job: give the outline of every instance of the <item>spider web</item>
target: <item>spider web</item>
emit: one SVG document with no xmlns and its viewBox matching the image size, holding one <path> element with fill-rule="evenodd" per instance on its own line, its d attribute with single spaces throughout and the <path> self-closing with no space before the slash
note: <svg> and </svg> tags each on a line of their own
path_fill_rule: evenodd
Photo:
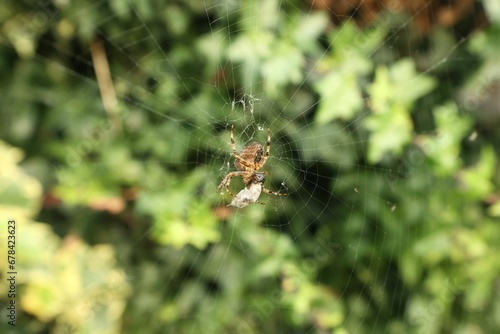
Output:
<svg viewBox="0 0 500 334">
<path fill-rule="evenodd" d="M 99 37 L 106 43 L 108 57 L 119 57 L 130 63 L 129 72 L 111 72 L 121 107 L 125 108 L 124 122 L 132 122 L 140 110 L 155 115 L 160 135 L 139 132 L 145 141 L 165 150 L 165 160 L 144 158 L 143 164 L 165 165 L 186 171 L 201 169 L 203 188 L 196 196 L 213 206 L 213 215 L 218 219 L 217 238 L 203 247 L 167 248 L 158 256 L 157 266 L 170 261 L 171 274 L 164 283 L 167 298 L 162 307 L 182 308 L 171 300 L 185 300 L 187 311 L 169 325 L 173 328 L 188 328 L 193 332 L 217 332 L 221 329 L 211 326 L 211 318 L 220 319 L 225 312 L 235 317 L 230 308 L 239 308 L 240 323 L 230 332 L 289 332 L 286 323 L 290 317 L 304 333 L 323 332 L 325 319 L 313 320 L 291 301 L 296 292 L 328 293 L 329 310 L 333 327 L 348 327 L 354 332 L 368 332 L 373 328 L 388 328 L 378 322 L 386 308 L 376 311 L 377 297 L 384 297 L 389 309 L 402 310 L 397 294 L 401 287 L 393 278 L 391 268 L 379 262 L 380 254 L 366 254 L 362 248 L 368 233 L 371 240 L 395 258 L 409 236 L 403 225 L 398 227 L 375 225 L 372 219 L 398 221 L 398 196 L 390 191 L 394 182 L 412 172 L 408 167 L 417 168 L 419 163 L 406 157 L 397 164 L 369 164 L 367 132 L 364 125 L 372 110 L 364 107 L 354 115 L 323 122 L 316 116 L 323 102 L 310 83 L 321 76 L 321 64 L 335 47 L 336 38 L 330 40 L 321 32 L 310 46 L 324 50 L 318 59 L 305 59 L 306 65 L 285 67 L 283 75 L 271 83 L 259 63 L 245 63 L 242 59 L 253 60 L 252 55 L 241 54 L 245 35 L 265 25 L 267 34 L 248 42 L 261 59 L 268 57 L 264 37 L 275 42 L 282 38 L 280 28 L 287 19 L 292 24 L 299 20 L 327 26 L 332 19 L 354 24 L 354 18 L 340 16 L 332 12 L 319 14 L 305 2 L 301 8 L 278 1 L 204 1 L 205 21 L 196 23 L 203 37 L 193 48 L 205 52 L 213 73 L 213 81 L 203 81 L 178 66 L 180 57 L 190 57 L 187 49 L 172 53 L 163 31 L 151 25 L 141 4 L 124 5 L 116 16 L 102 17 L 99 25 L 103 27 Z M 267 205 L 252 204 L 242 209 L 226 208 L 231 199 L 225 192 L 217 193 L 215 188 L 226 174 L 235 170 L 229 133 L 233 123 L 237 151 L 255 140 L 266 146 L 267 128 L 271 129 L 271 156 L 262 170 L 269 172 L 266 187 L 271 190 L 290 194 L 282 197 L 262 194 L 259 199 Z M 380 46 L 368 52 L 368 59 L 381 58 L 380 52 L 397 44 L 402 31 L 413 31 L 412 21 L 419 13 L 400 17 L 400 24 L 387 23 L 388 31 Z M 250 285 L 258 294 L 260 284 L 276 294 L 259 298 L 248 297 L 248 304 L 238 306 L 227 290 L 243 288 L 233 281 L 243 280 L 245 274 L 258 282 Z M 459 36 L 445 54 L 438 55 L 417 77 L 435 73 L 443 64 L 460 61 L 456 56 L 457 49 L 469 40 L 469 36 Z M 61 66 L 41 54 L 35 54 L 39 60 L 98 89 L 99 84 L 92 75 Z M 168 192 L 194 177 L 188 172 L 166 179 L 164 184 L 150 184 L 149 190 Z M 113 34 L 103 34 L 107 25 L 119 20 L 121 16 L 134 16 L 138 24 Z M 353 272 L 336 275 L 336 267 L 347 263 L 353 268 L 361 267 L 378 278 L 372 282 L 355 277 Z M 107 2 L 96 2 L 81 9 L 81 14 L 99 11 Z M 79 64 L 93 74 L 92 63 L 83 56 L 69 54 L 79 60 Z M 231 183 L 231 192 L 236 193 L 245 186 L 237 177 Z M 171 99 L 157 98 L 156 89 L 172 90 Z M 143 56 L 131 58 L 129 51 L 147 46 Z M 195 285 L 204 281 L 214 282 L 203 293 Z M 177 9 L 200 10 L 199 5 L 190 3 L 185 7 L 180 3 Z M 180 155 L 175 147 L 188 148 L 195 156 Z M 388 232 L 397 235 L 398 242 L 386 242 Z M 50 46 L 59 52 L 70 52 L 56 43 Z M 391 285 L 397 293 L 385 294 L 386 285 Z M 401 89 L 411 89 L 413 82 L 408 80 Z M 132 96 L 119 93 L 132 87 Z M 267 70 L 284 65 L 269 63 Z M 171 112 L 180 106 L 184 114 Z M 136 241 L 149 237 L 149 230 Z M 169 76 L 179 79 L 170 85 Z M 275 260 L 258 262 L 267 256 Z M 307 300 L 322 300 L 316 297 L 303 297 Z M 323 288 L 330 283 L 334 292 Z M 366 106 L 370 99 L 363 97 L 362 101 Z M 235 292 L 236 296 L 248 296 L 244 293 Z M 300 259 L 295 266 L 291 258 Z M 197 211 L 193 203 L 189 211 Z M 408 50 L 411 55 L 421 51 Z M 146 73 L 138 79 L 137 72 Z M 362 29 L 358 34 L 370 34 Z"/>
</svg>

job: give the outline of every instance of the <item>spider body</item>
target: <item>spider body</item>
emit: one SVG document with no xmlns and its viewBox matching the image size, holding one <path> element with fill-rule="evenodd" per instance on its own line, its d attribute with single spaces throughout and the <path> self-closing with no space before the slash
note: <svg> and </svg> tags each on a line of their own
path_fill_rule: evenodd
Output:
<svg viewBox="0 0 500 334">
<path fill-rule="evenodd" d="M 247 164 L 256 165 L 260 163 L 264 154 L 264 148 L 259 142 L 254 142 L 244 147 L 238 154 L 240 159 L 235 159 L 234 165 L 238 170 L 242 171 L 246 170 Z"/>
<path fill-rule="evenodd" d="M 230 135 L 231 143 L 237 171 L 228 173 L 223 179 L 217 188 L 217 192 L 223 187 L 233 198 L 233 202 L 239 200 L 239 196 L 245 196 L 250 197 L 250 201 L 245 201 L 246 204 L 237 207 L 243 207 L 254 202 L 265 204 L 256 200 L 262 191 L 269 194 L 280 196 L 284 196 L 288 194 L 274 192 L 265 188 L 264 183 L 267 177 L 267 172 L 261 172 L 259 171 L 265 164 L 270 155 L 271 140 L 270 130 L 268 127 L 268 137 L 264 154 L 264 146 L 257 142 L 250 143 L 246 146 L 237 154 L 236 147 L 233 136 L 234 123 L 231 128 Z M 240 176 L 245 184 L 245 188 L 236 197 L 229 189 L 231 179 L 236 176 Z"/>
</svg>

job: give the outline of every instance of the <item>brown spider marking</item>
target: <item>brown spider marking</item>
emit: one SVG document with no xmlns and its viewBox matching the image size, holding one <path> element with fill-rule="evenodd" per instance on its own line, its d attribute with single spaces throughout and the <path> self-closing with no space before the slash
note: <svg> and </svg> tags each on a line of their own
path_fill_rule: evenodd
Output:
<svg viewBox="0 0 500 334">
<path fill-rule="evenodd" d="M 258 172 L 265 164 L 270 155 L 271 139 L 270 128 L 268 128 L 268 135 L 265 155 L 263 145 L 257 142 L 250 143 L 246 146 L 237 154 L 236 147 L 233 136 L 234 124 L 231 127 L 230 136 L 233 154 L 235 160 L 234 164 L 238 171 L 228 173 L 223 179 L 217 188 L 217 192 L 223 187 L 234 198 L 230 205 L 232 205 L 240 208 L 252 203 L 256 202 L 263 205 L 265 204 L 257 200 L 262 191 L 270 195 L 283 196 L 289 195 L 286 193 L 279 193 L 269 190 L 263 186 L 267 176 L 267 172 Z M 236 176 L 241 176 L 246 187 L 235 196 L 229 189 L 231 179 Z"/>
</svg>

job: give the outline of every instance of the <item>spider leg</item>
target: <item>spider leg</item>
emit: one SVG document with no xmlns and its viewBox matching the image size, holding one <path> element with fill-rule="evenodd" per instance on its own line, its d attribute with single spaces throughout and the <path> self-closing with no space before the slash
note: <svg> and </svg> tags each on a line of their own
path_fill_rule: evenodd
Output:
<svg viewBox="0 0 500 334">
<path fill-rule="evenodd" d="M 216 189 L 217 193 L 223 187 L 225 187 L 225 190 L 233 197 L 237 196 L 235 195 L 229 190 L 229 186 L 232 178 L 236 176 L 242 176 L 242 178 L 245 174 L 245 172 L 239 171 L 235 171 L 237 172 L 232 172 L 227 174 L 223 179 L 219 185 Z"/>
<path fill-rule="evenodd" d="M 239 155 L 235 154 L 237 155 L 233 155 L 235 159 L 240 161 L 244 166 L 252 170 L 256 169 L 255 168 L 253 165 L 242 158 Z"/>
<path fill-rule="evenodd" d="M 258 171 L 259 169 L 263 167 L 270 155 L 271 141 L 270 127 L 269 129 L 268 127 L 268 136 L 266 146 L 266 152 L 261 161 L 257 164 L 256 165 L 255 169 Z"/>
<path fill-rule="evenodd" d="M 232 124 L 230 132 L 230 137 L 233 153 L 233 155 L 235 158 L 239 156 L 237 154 L 236 151 L 236 147 L 233 136 L 234 126 L 234 124 Z"/>
<path fill-rule="evenodd" d="M 286 196 L 289 194 L 287 193 L 280 193 L 269 190 L 264 187 L 262 187 L 262 191 L 263 191 L 268 194 L 272 195 L 281 196 Z"/>
<path fill-rule="evenodd" d="M 268 132 L 267 145 L 266 145 L 267 147 L 266 152 L 265 158 L 266 160 L 268 156 L 269 158 L 270 153 L 271 141 L 271 137 L 270 128 L 268 128 Z"/>
</svg>

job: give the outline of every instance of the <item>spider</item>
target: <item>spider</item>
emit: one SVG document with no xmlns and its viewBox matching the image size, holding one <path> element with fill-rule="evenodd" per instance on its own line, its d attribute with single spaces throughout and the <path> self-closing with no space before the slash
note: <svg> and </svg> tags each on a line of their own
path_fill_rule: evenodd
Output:
<svg viewBox="0 0 500 334">
<path fill-rule="evenodd" d="M 233 201 L 241 202 L 240 197 L 248 194 L 250 198 L 245 203 L 242 207 L 254 202 L 264 205 L 266 204 L 257 200 L 257 199 L 261 191 L 271 195 L 284 196 L 289 195 L 285 193 L 279 193 L 269 190 L 263 186 L 267 176 L 267 172 L 258 172 L 265 164 L 270 155 L 271 139 L 270 128 L 268 128 L 267 150 L 264 155 L 264 146 L 257 142 L 250 143 L 246 146 L 238 153 L 236 151 L 236 146 L 233 137 L 234 123 L 231 127 L 230 136 L 233 154 L 235 160 L 234 164 L 238 170 L 227 174 L 223 179 L 217 188 L 217 192 L 224 186 L 226 190 L 233 198 Z M 232 178 L 236 176 L 241 176 L 246 187 L 237 195 L 235 195 L 228 189 Z"/>
</svg>

